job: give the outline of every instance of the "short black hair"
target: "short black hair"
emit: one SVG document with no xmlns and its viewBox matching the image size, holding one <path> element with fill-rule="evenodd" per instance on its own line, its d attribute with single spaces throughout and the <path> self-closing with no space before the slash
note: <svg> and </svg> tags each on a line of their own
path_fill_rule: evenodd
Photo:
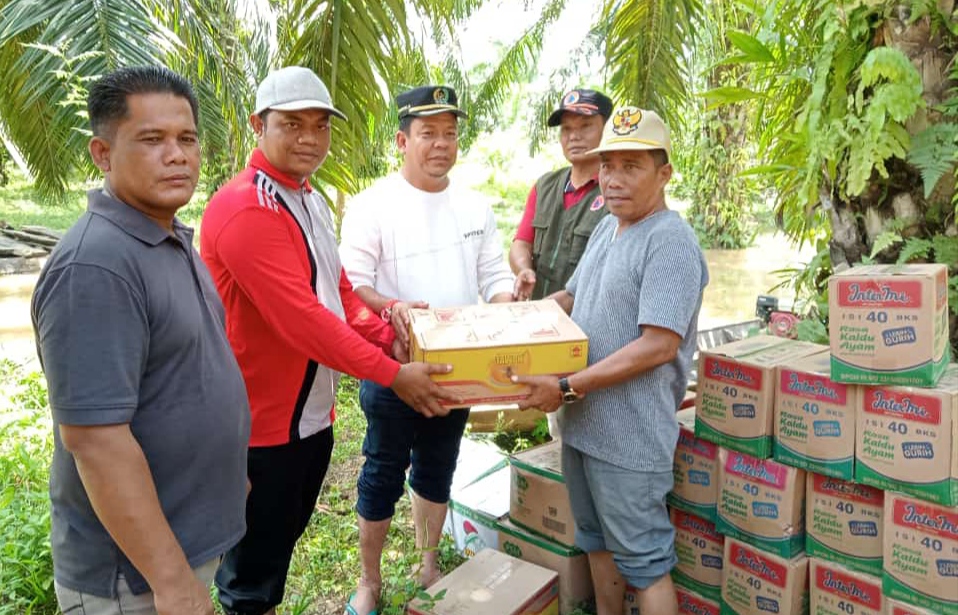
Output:
<svg viewBox="0 0 958 615">
<path fill-rule="evenodd" d="M 399 120 L 399 130 L 409 136 L 412 122 L 416 116 L 408 115 Z"/>
<path fill-rule="evenodd" d="M 654 150 L 650 150 L 650 153 L 653 159 L 655 167 L 657 168 L 669 163 L 669 157 L 665 149 L 656 149 Z"/>
<path fill-rule="evenodd" d="M 94 136 L 104 137 L 113 130 L 116 123 L 128 116 L 128 96 L 137 94 L 167 93 L 186 99 L 190 105 L 194 121 L 198 124 L 199 120 L 198 102 L 192 87 L 187 79 L 169 69 L 161 66 L 135 66 L 117 69 L 103 76 L 94 83 L 88 92 L 87 107 L 90 124 Z"/>
</svg>

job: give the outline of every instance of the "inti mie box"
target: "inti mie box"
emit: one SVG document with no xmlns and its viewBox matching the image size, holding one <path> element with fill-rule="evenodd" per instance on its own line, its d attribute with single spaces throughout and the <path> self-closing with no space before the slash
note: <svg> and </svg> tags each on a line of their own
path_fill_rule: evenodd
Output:
<svg viewBox="0 0 958 615">
<path fill-rule="evenodd" d="M 515 402 L 528 395 L 528 386 L 512 383 L 512 375 L 547 375 L 564 376 L 585 368 L 588 360 L 588 342 L 586 336 L 554 300 L 537 301 L 475 305 L 461 307 L 410 310 L 410 358 L 414 361 L 452 364 L 452 373 L 431 376 L 438 385 L 459 396 L 463 402 L 446 404 L 457 406 Z"/>
<path fill-rule="evenodd" d="M 848 569 L 838 564 L 816 558 L 809 558 L 810 589 L 810 615 L 833 615 L 840 614 L 867 615 L 885 615 L 881 577 L 866 574 Z"/>
<path fill-rule="evenodd" d="M 805 356 L 822 352 L 828 348 L 821 345 L 765 335 L 758 335 L 700 352 L 697 389 L 695 435 L 726 448 L 764 459 L 772 456 L 773 422 L 773 401 L 775 393 L 775 366 Z"/>
<path fill-rule="evenodd" d="M 717 518 L 716 510 L 718 490 L 718 445 L 698 438 L 694 435 L 695 417 L 693 407 L 676 413 L 680 429 L 673 464 L 673 489 L 668 495 L 668 503 L 674 509 L 679 509 L 714 523 Z"/>
<path fill-rule="evenodd" d="M 723 577 L 721 604 L 721 615 L 757 615 L 765 613 L 784 615 L 808 615 L 808 559 L 804 554 L 791 559 L 787 559 L 766 552 L 728 537 L 725 543 L 725 573 Z"/>
<path fill-rule="evenodd" d="M 917 386 L 934 386 L 944 371 L 949 359 L 948 268 L 942 264 L 913 264 L 909 265 L 873 265 L 854 267 L 833 275 L 829 280 L 829 304 L 830 338 L 832 357 L 831 378 L 839 382 L 866 384 L 895 384 Z"/>
<path fill-rule="evenodd" d="M 808 555 L 839 563 L 851 569 L 878 576 L 882 572 L 884 492 L 876 488 L 816 474 L 809 474 L 807 478 L 806 515 L 806 550 Z"/>
</svg>

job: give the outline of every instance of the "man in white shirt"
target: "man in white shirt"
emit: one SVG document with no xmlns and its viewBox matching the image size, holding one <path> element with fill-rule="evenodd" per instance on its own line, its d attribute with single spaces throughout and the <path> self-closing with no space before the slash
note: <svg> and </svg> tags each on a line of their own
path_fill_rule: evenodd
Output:
<svg viewBox="0 0 958 615">
<path fill-rule="evenodd" d="M 397 336 L 408 344 L 408 310 L 412 307 L 444 307 L 475 304 L 480 296 L 485 302 L 509 302 L 516 295 L 529 296 L 532 288 L 515 288 L 516 281 L 504 259 L 502 244 L 491 208 L 474 192 L 451 185 L 448 174 L 457 159 L 458 119 L 468 117 L 457 105 L 456 91 L 446 86 L 424 86 L 397 95 L 400 123 L 396 141 L 404 162 L 399 172 L 382 179 L 353 199 L 342 222 L 341 260 L 357 295 L 394 326 Z M 426 419 L 403 403 L 392 391 L 367 380 L 361 386 L 360 401 L 368 423 L 363 449 L 366 458 L 358 483 L 358 511 L 362 576 L 346 607 L 347 615 L 375 614 L 381 590 L 380 562 L 387 532 L 405 481 L 405 470 L 409 465 L 417 549 L 424 550 L 417 580 L 426 588 L 439 578 L 436 552 L 445 515 L 460 441 L 470 410 L 457 408 L 446 416 Z"/>
</svg>

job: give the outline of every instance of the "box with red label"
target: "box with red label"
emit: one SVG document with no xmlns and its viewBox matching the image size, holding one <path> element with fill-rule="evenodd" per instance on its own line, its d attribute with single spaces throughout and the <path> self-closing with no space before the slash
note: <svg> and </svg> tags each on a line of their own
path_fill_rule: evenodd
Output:
<svg viewBox="0 0 958 615">
<path fill-rule="evenodd" d="M 856 615 L 884 615 L 881 578 L 850 570 L 838 564 L 811 557 L 809 561 L 810 587 L 810 615 L 834 615 L 842 613 L 852 613 Z"/>
<path fill-rule="evenodd" d="M 913 387 L 869 386 L 862 387 L 857 422 L 856 481 L 885 489 L 900 491 L 949 506 L 958 505 L 958 364 L 950 364 L 946 373 L 935 388 L 927 389 Z"/>
<path fill-rule="evenodd" d="M 677 509 L 671 509 L 671 520 L 675 530 L 675 551 L 679 561 L 671 573 L 675 583 L 714 601 L 720 600 L 723 565 L 724 537 L 718 533 L 713 523 Z"/>
<path fill-rule="evenodd" d="M 882 575 L 882 541 L 884 492 L 875 488 L 816 474 L 809 474 L 807 478 L 806 517 L 806 550 L 808 555 L 843 564 L 849 568 L 873 575 Z"/>
<path fill-rule="evenodd" d="M 678 614 L 683 615 L 721 615 L 720 601 L 716 600 L 711 600 L 680 586 L 676 586 L 675 589 L 678 606 Z M 638 606 L 638 591 L 630 586 L 626 589 L 623 615 L 641 615 Z"/>
<path fill-rule="evenodd" d="M 929 609 L 941 615 L 958 615 L 958 507 L 946 507 L 919 500 L 897 493 L 890 492 L 885 494 L 883 572 L 884 595 Z"/>
<path fill-rule="evenodd" d="M 725 565 L 721 601 L 723 614 L 734 615 L 756 615 L 764 613 L 775 613 L 779 615 L 805 615 L 808 611 L 808 559 L 803 555 L 788 559 L 766 552 L 728 537 L 725 544 Z"/>
<path fill-rule="evenodd" d="M 773 425 L 773 405 L 776 386 L 774 371 L 777 365 L 827 350 L 824 346 L 767 335 L 759 335 L 700 352 L 697 387 L 695 436 L 725 447 L 760 458 L 769 458 L 772 453 Z"/>
<path fill-rule="evenodd" d="M 695 418 L 693 409 L 681 410 L 677 415 L 680 429 L 674 460 L 673 469 L 674 484 L 672 492 L 668 496 L 668 503 L 674 508 L 680 509 L 712 522 L 716 522 L 716 506 L 718 491 L 718 446 L 696 437 L 694 433 Z"/>
<path fill-rule="evenodd" d="M 948 268 L 942 264 L 913 264 L 909 265 L 873 265 L 854 267 L 833 275 L 829 280 L 829 310 L 830 342 L 832 357 L 831 378 L 838 382 L 866 384 L 895 384 L 917 386 L 934 386 L 944 371 L 950 357 L 948 319 Z"/>
<path fill-rule="evenodd" d="M 805 539 L 805 471 L 770 460 L 761 460 L 738 452 L 719 449 L 720 480 L 717 529 L 719 533 L 734 537 L 783 557 L 792 557 L 804 551 Z"/>
<path fill-rule="evenodd" d="M 555 572 L 491 549 L 485 549 L 445 576 L 429 588 L 429 596 L 443 596 L 437 600 L 428 600 L 418 597 L 413 599 L 406 608 L 407 615 L 527 615 L 558 615 L 558 580 Z"/>
<path fill-rule="evenodd" d="M 437 383 L 460 397 L 462 402 L 447 405 L 460 406 L 514 402 L 528 396 L 528 386 L 512 383 L 512 375 L 566 375 L 586 368 L 588 353 L 587 337 L 554 300 L 488 304 L 450 308 L 410 309 L 410 360 L 452 364 L 452 373 L 431 376 Z"/>
<path fill-rule="evenodd" d="M 778 461 L 814 472 L 848 480 L 853 479 L 854 465 L 856 401 L 857 387 L 833 382 L 829 379 L 830 357 L 828 351 L 779 365 L 776 369 L 777 387 L 774 404 L 775 435 L 773 457 Z"/>
<path fill-rule="evenodd" d="M 938 615 L 932 611 L 911 605 L 902 601 L 886 598 L 885 601 L 886 609 L 885 611 L 886 615 Z"/>
</svg>

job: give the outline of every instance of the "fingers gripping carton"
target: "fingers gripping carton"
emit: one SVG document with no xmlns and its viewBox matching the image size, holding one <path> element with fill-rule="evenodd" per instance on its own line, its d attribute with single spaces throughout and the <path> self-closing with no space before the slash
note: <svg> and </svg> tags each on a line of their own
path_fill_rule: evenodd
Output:
<svg viewBox="0 0 958 615">
<path fill-rule="evenodd" d="M 885 495 L 884 528 L 883 587 L 886 596 L 899 599 L 943 615 L 958 615 L 958 507 L 946 507 L 914 499 L 905 495 L 890 492 Z"/>
<path fill-rule="evenodd" d="M 726 615 L 764 615 L 770 613 L 781 615 L 804 615 L 808 608 L 808 560 L 804 555 L 787 559 L 765 552 L 728 537 L 725 544 L 725 565 L 721 601 L 721 614 Z"/>
<path fill-rule="evenodd" d="M 884 615 L 881 578 L 850 570 L 840 565 L 815 558 L 810 558 L 810 615 L 844 615 L 850 613 L 854 615 Z"/>
<path fill-rule="evenodd" d="M 785 557 L 792 557 L 804 551 L 805 535 L 805 474 L 804 470 L 783 465 L 771 460 L 760 460 L 737 452 L 720 449 L 719 455 L 720 469 L 720 486 L 717 528 L 718 532 L 747 542 L 769 552 Z"/>
<path fill-rule="evenodd" d="M 829 280 L 830 337 L 832 357 L 832 379 L 839 382 L 869 384 L 896 384 L 918 386 L 932 386 L 937 382 L 949 360 L 948 303 L 947 266 L 939 264 L 916 264 L 912 265 L 874 265 L 855 267 L 833 275 Z"/>
<path fill-rule="evenodd" d="M 826 350 L 824 346 L 765 335 L 761 335 L 717 347 L 700 353 L 697 389 L 695 435 L 727 448 L 761 458 L 769 458 L 772 453 L 773 418 L 773 401 L 775 390 L 774 367 L 779 364 Z"/>
<path fill-rule="evenodd" d="M 951 364 L 936 388 L 930 389 L 908 387 L 862 386 L 857 421 L 856 480 L 879 488 L 900 491 L 949 506 L 958 505 L 958 364 Z"/>
<path fill-rule="evenodd" d="M 716 532 L 715 526 L 710 522 L 680 510 L 672 509 L 671 518 L 676 533 L 675 546 L 678 562 L 672 573 L 673 578 L 677 584 L 715 601 L 720 600 L 723 565 L 724 537 Z"/>
<path fill-rule="evenodd" d="M 808 555 L 842 564 L 851 569 L 879 576 L 882 570 L 882 541 L 884 492 L 874 488 L 816 474 L 810 474 L 807 478 L 806 550 Z"/>
<path fill-rule="evenodd" d="M 680 411 L 677 416 L 681 427 L 675 454 L 673 470 L 674 482 L 673 490 L 668 497 L 668 501 L 671 506 L 685 511 L 714 523 L 716 519 L 716 506 L 718 491 L 718 446 L 696 437 L 694 433 L 694 409 Z"/>
<path fill-rule="evenodd" d="M 848 480 L 853 479 L 855 440 L 856 387 L 833 382 L 829 379 L 830 357 L 827 351 L 780 365 L 776 368 L 775 423 L 774 458 L 783 463 L 818 473 Z"/>
</svg>

